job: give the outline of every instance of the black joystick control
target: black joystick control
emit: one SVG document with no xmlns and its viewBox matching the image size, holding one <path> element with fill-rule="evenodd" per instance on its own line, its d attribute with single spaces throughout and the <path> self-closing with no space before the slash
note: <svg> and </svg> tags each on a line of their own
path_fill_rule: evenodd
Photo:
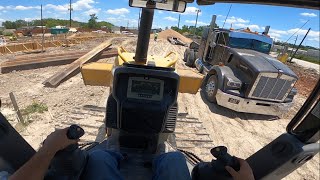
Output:
<svg viewBox="0 0 320 180">
<path fill-rule="evenodd" d="M 220 165 L 224 167 L 222 168 L 225 169 L 225 166 L 229 166 L 233 168 L 234 170 L 239 171 L 240 169 L 240 165 L 236 157 L 232 156 L 227 152 L 227 148 L 224 146 L 217 146 L 219 147 L 212 148 L 210 152 L 216 159 L 215 163 L 218 163 L 220 168 Z"/>
<path fill-rule="evenodd" d="M 78 139 L 83 136 L 85 132 L 84 131 L 80 126 L 76 125 L 71 125 L 68 130 L 67 133 L 67 137 L 70 139 Z"/>
<path fill-rule="evenodd" d="M 223 180 L 232 179 L 230 174 L 225 170 L 225 166 L 229 166 L 238 171 L 240 170 L 240 165 L 236 157 L 232 156 L 227 152 L 227 148 L 223 146 L 219 146 L 211 149 L 211 154 L 217 159 L 210 162 L 202 162 L 196 165 L 193 170 L 192 173 L 192 179 L 195 180 L 209 180 L 216 179 Z"/>
<path fill-rule="evenodd" d="M 80 173 L 83 169 L 85 165 L 87 158 L 87 153 L 79 148 L 79 146 L 76 142 L 76 144 L 72 144 L 61 150 L 57 152 L 55 156 L 52 160 L 50 166 L 50 168 L 47 174 L 45 179 L 52 180 L 64 179 L 68 179 L 72 180 L 75 179 L 79 179 Z M 70 139 L 78 139 L 83 136 L 85 132 L 84 131 L 80 126 L 76 125 L 71 125 L 68 130 L 66 134 L 69 140 Z"/>
</svg>

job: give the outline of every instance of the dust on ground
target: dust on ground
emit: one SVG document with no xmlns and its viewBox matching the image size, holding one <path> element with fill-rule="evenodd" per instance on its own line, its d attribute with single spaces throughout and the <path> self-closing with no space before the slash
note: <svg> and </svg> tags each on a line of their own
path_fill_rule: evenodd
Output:
<svg viewBox="0 0 320 180">
<path fill-rule="evenodd" d="M 32 70 L 14 72 L 6 74 L 0 74 L 0 98 L 2 99 L 3 105 L 1 112 L 5 114 L 9 120 L 21 133 L 24 138 L 30 143 L 33 148 L 37 149 L 46 136 L 56 128 L 66 127 L 73 123 L 79 124 L 85 129 L 86 134 L 81 141 L 101 141 L 104 128 L 103 122 L 104 116 L 104 112 L 92 112 L 85 107 L 105 107 L 106 103 L 106 99 L 109 93 L 109 88 L 105 87 L 91 86 L 85 86 L 80 74 L 66 81 L 56 88 L 49 88 L 43 87 L 42 82 L 49 77 L 68 66 L 64 66 L 50 67 Z M 187 113 L 191 116 L 201 120 L 215 146 L 223 145 L 228 147 L 230 154 L 240 157 L 246 158 L 267 144 L 280 135 L 285 132 L 286 126 L 305 101 L 307 93 L 301 93 L 305 89 L 301 89 L 300 93 L 295 98 L 295 106 L 285 115 L 279 119 L 274 117 L 240 113 L 235 112 L 208 102 L 200 92 L 194 95 L 190 94 L 179 94 L 178 98 L 179 108 L 179 112 Z M 26 126 L 18 126 L 17 120 L 12 112 L 12 108 L 8 94 L 14 92 L 18 103 L 21 109 L 22 109 L 34 102 L 40 102 L 47 105 L 49 111 L 42 114 L 36 113 L 27 118 L 32 122 Z M 149 54 L 163 56 L 170 51 L 176 52 L 180 57 L 177 63 L 177 67 L 185 69 L 188 68 L 182 60 L 185 47 L 177 46 L 171 44 L 165 39 L 159 39 L 159 41 L 150 41 Z M 319 180 L 319 154 L 317 156 L 297 170 L 290 174 L 286 179 L 301 180 Z M 115 39 L 114 46 L 122 45 L 129 51 L 134 51 L 136 43 L 136 38 Z M 210 149 L 196 148 L 193 152 L 201 158 L 205 160 L 211 160 Z M 99 44 L 100 41 L 95 42 L 91 45 L 82 44 L 83 48 L 89 48 Z M 302 74 L 309 74 L 308 70 L 302 69 Z M 101 60 L 111 62 L 113 58 Z"/>
</svg>

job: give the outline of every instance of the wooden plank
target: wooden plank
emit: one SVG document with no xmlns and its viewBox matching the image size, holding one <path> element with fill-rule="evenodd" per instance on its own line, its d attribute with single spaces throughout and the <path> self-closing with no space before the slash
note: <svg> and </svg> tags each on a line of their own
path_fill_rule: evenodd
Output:
<svg viewBox="0 0 320 180">
<path fill-rule="evenodd" d="M 22 45 L 28 52 L 29 50 L 23 43 Z"/>
<path fill-rule="evenodd" d="M 14 95 L 13 92 L 10 92 L 9 95 L 15 111 L 16 111 L 19 121 L 20 122 L 25 123 L 21 113 L 20 111 Z"/>
<path fill-rule="evenodd" d="M 7 46 L 4 46 L 11 54 L 12 52 Z"/>
<path fill-rule="evenodd" d="M 103 51 L 111 46 L 112 44 L 110 43 L 112 39 L 108 40 L 109 41 L 104 42 L 98 46 L 93 49 L 89 52 L 78 59 L 74 62 L 67 68 L 64 70 L 57 73 L 46 80 L 42 83 L 47 87 L 56 87 L 61 83 L 74 75 L 78 74 L 80 71 L 80 66 L 85 63 L 91 61 L 102 54 Z"/>
<path fill-rule="evenodd" d="M 56 57 L 49 55 L 48 56 L 50 57 L 46 58 L 41 55 L 39 58 L 36 56 L 32 57 L 28 57 L 27 59 L 19 59 L 16 61 L 14 60 L 1 63 L 0 68 L 2 74 L 11 72 L 15 70 L 28 70 L 33 69 L 42 68 L 50 66 L 56 66 L 69 64 L 73 62 L 83 55 L 84 55 L 84 52 L 79 52 L 79 54 L 75 54 L 71 53 L 70 55 L 66 54 L 57 55 Z M 113 57 L 117 55 L 117 50 L 113 49 L 112 50 L 104 52 L 103 53 L 100 57 L 101 58 L 106 58 Z"/>
</svg>

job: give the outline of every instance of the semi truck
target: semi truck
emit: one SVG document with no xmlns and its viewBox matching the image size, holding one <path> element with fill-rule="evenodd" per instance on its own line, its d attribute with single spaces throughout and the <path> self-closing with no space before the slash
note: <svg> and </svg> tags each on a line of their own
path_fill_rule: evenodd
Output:
<svg viewBox="0 0 320 180">
<path fill-rule="evenodd" d="M 216 103 L 221 106 L 240 112 L 279 116 L 281 114 L 289 110 L 293 103 L 294 96 L 298 93 L 294 86 L 298 79 L 297 75 L 288 67 L 276 59 L 269 55 L 273 42 L 272 38 L 268 34 L 270 26 L 267 26 L 263 33 L 253 32 L 249 28 L 238 30 L 230 29 L 214 28 L 216 16 L 213 16 L 210 27 L 206 28 L 203 32 L 200 44 L 195 42 L 191 43 L 184 53 L 184 60 L 188 66 L 197 68 L 197 70 L 205 75 L 203 83 L 202 90 L 207 100 L 212 103 Z"/>
</svg>

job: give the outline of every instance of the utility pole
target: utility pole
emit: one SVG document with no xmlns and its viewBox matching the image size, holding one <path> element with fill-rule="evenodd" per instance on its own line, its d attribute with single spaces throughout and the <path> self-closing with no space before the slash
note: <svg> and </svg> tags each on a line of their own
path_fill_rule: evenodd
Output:
<svg viewBox="0 0 320 180">
<path fill-rule="evenodd" d="M 197 9 L 196 12 L 197 13 L 196 18 L 195 26 L 194 31 L 194 36 L 195 34 L 197 25 L 198 15 L 201 11 L 200 9 Z"/>
<path fill-rule="evenodd" d="M 139 11 L 139 15 L 138 28 L 138 32 L 140 27 L 141 13 L 141 7 Z"/>
<path fill-rule="evenodd" d="M 291 57 L 296 44 L 298 38 L 298 34 L 295 39 L 295 41 L 289 56 Z"/>
<path fill-rule="evenodd" d="M 127 23 L 127 28 L 126 28 L 128 31 L 129 23 L 129 19 Z"/>
<path fill-rule="evenodd" d="M 44 27 L 43 22 L 43 17 L 42 4 L 41 5 L 41 21 L 42 35 L 42 54 L 44 51 L 44 28 L 43 25 Z"/>
<path fill-rule="evenodd" d="M 70 0 L 69 7 L 70 18 L 69 21 L 69 26 L 71 29 L 72 21 L 72 9 L 73 11 L 72 6 L 72 0 Z"/>
<path fill-rule="evenodd" d="M 308 34 L 310 32 L 311 28 L 309 28 L 307 32 L 300 43 L 296 50 L 289 61 L 290 62 L 292 62 L 292 60 L 301 46 Z"/>
<path fill-rule="evenodd" d="M 181 14 L 179 12 L 178 25 L 178 30 L 179 28 L 180 22 L 180 18 Z"/>
</svg>

